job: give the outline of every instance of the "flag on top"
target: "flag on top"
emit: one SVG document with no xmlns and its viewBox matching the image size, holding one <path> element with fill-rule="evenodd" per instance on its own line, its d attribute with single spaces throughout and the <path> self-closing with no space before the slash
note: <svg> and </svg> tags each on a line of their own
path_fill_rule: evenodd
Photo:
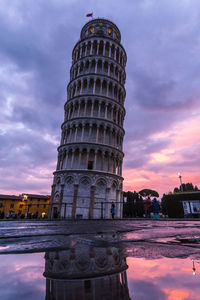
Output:
<svg viewBox="0 0 200 300">
<path fill-rule="evenodd" d="M 93 17 L 93 13 L 88 13 L 87 15 L 86 13 L 86 17 Z"/>
</svg>

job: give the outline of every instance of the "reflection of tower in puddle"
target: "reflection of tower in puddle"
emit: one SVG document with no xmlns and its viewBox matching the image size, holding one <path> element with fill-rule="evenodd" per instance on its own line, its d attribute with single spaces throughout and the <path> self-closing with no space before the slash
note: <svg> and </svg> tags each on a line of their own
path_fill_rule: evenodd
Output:
<svg viewBox="0 0 200 300">
<path fill-rule="evenodd" d="M 100 300 L 107 299 L 112 300 L 123 299 L 130 300 L 127 281 L 126 269 L 128 268 L 126 263 L 126 259 L 121 250 L 115 247 L 94 247 L 80 244 L 76 244 L 75 246 L 70 248 L 70 249 L 57 252 L 46 252 L 45 257 L 45 270 L 44 275 L 46 278 L 46 300 L 60 300 L 71 299 L 69 300 L 90 299 Z"/>
</svg>

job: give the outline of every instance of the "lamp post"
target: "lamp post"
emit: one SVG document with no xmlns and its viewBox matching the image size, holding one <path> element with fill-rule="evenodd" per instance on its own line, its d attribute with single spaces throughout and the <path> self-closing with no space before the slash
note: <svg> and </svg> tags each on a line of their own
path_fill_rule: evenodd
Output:
<svg viewBox="0 0 200 300">
<path fill-rule="evenodd" d="M 181 173 L 179 172 L 178 171 L 178 176 L 180 180 L 180 189 L 183 193 L 182 179 Z"/>
</svg>

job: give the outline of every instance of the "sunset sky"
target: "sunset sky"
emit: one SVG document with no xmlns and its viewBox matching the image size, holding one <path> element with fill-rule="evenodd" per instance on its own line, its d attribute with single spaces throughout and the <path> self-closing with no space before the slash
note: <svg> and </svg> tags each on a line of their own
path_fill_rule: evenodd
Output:
<svg viewBox="0 0 200 300">
<path fill-rule="evenodd" d="M 125 102 L 126 109 L 124 150 L 125 154 L 123 168 L 124 190 L 138 191 L 144 188 L 156 189 L 161 195 L 170 191 L 179 184 L 178 171 L 182 174 L 183 182 L 191 182 L 200 188 L 200 169 L 199 165 L 200 143 L 200 2 L 196 0 L 123 0 L 80 1 L 76 0 L 1 0 L 0 5 L 0 150 L 0 193 L 13 194 L 28 193 L 49 194 L 57 161 L 57 148 L 60 142 L 61 124 L 64 118 L 64 104 L 66 100 L 66 87 L 69 81 L 69 72 L 72 60 L 71 55 L 75 43 L 79 40 L 81 27 L 90 19 L 85 17 L 86 13 L 94 12 L 94 17 L 103 17 L 111 20 L 119 27 L 122 37 L 122 43 L 127 53 L 128 60 L 126 68 L 127 75 L 126 86 L 127 96 Z"/>
</svg>

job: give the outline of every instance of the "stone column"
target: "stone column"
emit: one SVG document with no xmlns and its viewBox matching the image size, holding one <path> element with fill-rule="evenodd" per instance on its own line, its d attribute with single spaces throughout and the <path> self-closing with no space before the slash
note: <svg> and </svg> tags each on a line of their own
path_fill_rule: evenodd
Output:
<svg viewBox="0 0 200 300">
<path fill-rule="evenodd" d="M 83 122 L 82 131 L 81 138 L 81 142 L 83 142 L 84 135 L 85 125 Z"/>
<path fill-rule="evenodd" d="M 111 45 L 109 43 L 109 57 L 111 57 Z"/>
<path fill-rule="evenodd" d="M 89 124 L 89 132 L 88 141 L 91 141 L 91 136 L 92 128 L 92 124 Z"/>
<path fill-rule="evenodd" d="M 86 170 L 88 168 L 88 164 L 89 156 L 89 150 L 87 150 L 86 161 Z"/>
<path fill-rule="evenodd" d="M 104 125 L 103 138 L 103 144 L 106 144 L 106 127 Z"/>
<path fill-rule="evenodd" d="M 114 51 L 114 60 L 116 60 L 116 54 L 117 50 L 115 46 Z"/>
<path fill-rule="evenodd" d="M 78 126 L 77 124 L 75 127 L 75 129 L 74 142 L 76 142 L 77 138 L 77 134 Z"/>
<path fill-rule="evenodd" d="M 120 203 L 120 216 L 118 217 L 122 218 L 123 216 L 123 203 Z M 122 202 L 123 197 L 123 193 L 121 190 L 119 196 L 120 202 Z M 123 191 L 123 188 L 122 189 Z"/>
<path fill-rule="evenodd" d="M 97 156 L 98 150 L 95 150 L 94 163 L 94 170 L 98 169 L 97 168 Z"/>
<path fill-rule="evenodd" d="M 121 206 L 120 199 L 120 190 L 117 190 L 116 193 L 116 217 L 119 218 L 120 218 L 120 204 Z"/>
<path fill-rule="evenodd" d="M 79 153 L 78 164 L 78 169 L 80 169 L 81 159 L 81 153 L 82 155 L 81 150 L 82 149 L 79 149 Z"/>
<path fill-rule="evenodd" d="M 91 42 L 90 55 L 92 55 L 93 46 L 93 42 Z"/>
<path fill-rule="evenodd" d="M 94 208 L 95 194 L 96 186 L 91 186 L 90 196 L 90 200 L 89 215 L 89 219 L 93 219 L 94 217 Z"/>
<path fill-rule="evenodd" d="M 74 149 L 72 152 L 71 165 L 71 169 L 73 169 L 74 157 Z"/>
<path fill-rule="evenodd" d="M 97 55 L 99 55 L 99 41 L 97 41 Z"/>
<path fill-rule="evenodd" d="M 48 211 L 48 218 L 52 219 L 52 212 L 53 210 L 52 209 L 53 203 L 55 192 L 56 183 L 55 185 L 54 183 L 51 187 L 51 196 L 50 203 Z"/>
<path fill-rule="evenodd" d="M 74 184 L 74 193 L 73 197 L 72 210 L 72 216 L 71 214 L 72 219 L 75 219 L 76 217 L 76 212 L 77 202 L 78 188 L 78 184 Z"/>
<path fill-rule="evenodd" d="M 106 104 L 105 107 L 105 117 L 107 120 L 108 114 L 107 116 L 108 110 L 108 104 Z"/>
<path fill-rule="evenodd" d="M 101 102 L 98 102 L 98 118 L 100 118 L 101 106 Z"/>
<path fill-rule="evenodd" d="M 64 188 L 64 184 L 61 184 L 61 189 L 59 201 L 59 206 L 58 211 L 60 215 L 61 218 L 62 216 L 61 217 L 62 204 L 63 200 Z"/>
<path fill-rule="evenodd" d="M 96 79 L 94 79 L 94 82 L 93 89 L 92 93 L 95 94 L 96 86 Z"/>
<path fill-rule="evenodd" d="M 96 143 L 98 143 L 99 135 L 99 126 L 97 125 L 96 138 Z"/>
<path fill-rule="evenodd" d="M 93 117 L 94 105 L 94 101 L 92 101 L 91 112 L 91 117 Z"/>
<path fill-rule="evenodd" d="M 95 73 L 97 73 L 97 60 L 95 60 Z"/>
<path fill-rule="evenodd" d="M 80 117 L 80 107 L 81 105 L 79 101 L 78 104 L 78 108 L 77 117 Z M 82 84 L 81 85 L 82 87 Z"/>
<path fill-rule="evenodd" d="M 108 76 L 110 76 L 110 63 L 108 63 Z"/>
<path fill-rule="evenodd" d="M 108 153 L 108 172 L 110 172 L 110 153 Z"/>
<path fill-rule="evenodd" d="M 111 109 L 111 121 L 113 121 L 113 114 L 114 106 L 112 106 Z"/>
<path fill-rule="evenodd" d="M 102 151 L 101 164 L 101 170 L 104 171 L 104 161 L 105 151 Z"/>
<path fill-rule="evenodd" d="M 105 56 L 105 43 L 104 41 L 103 48 L 103 56 Z"/>
<path fill-rule="evenodd" d="M 110 188 L 106 188 L 106 196 L 105 209 L 104 214 L 105 212 L 105 218 L 111 219 L 109 218 L 111 218 L 110 213 L 110 207 L 109 207 L 111 204 L 110 205 L 109 200 Z"/>
<path fill-rule="evenodd" d="M 68 151 L 66 151 L 66 158 L 64 166 L 64 169 L 67 169 L 68 159 Z"/>
<path fill-rule="evenodd" d="M 72 134 L 72 127 L 70 125 L 70 132 L 69 137 L 69 141 L 71 144 Z"/>
</svg>

